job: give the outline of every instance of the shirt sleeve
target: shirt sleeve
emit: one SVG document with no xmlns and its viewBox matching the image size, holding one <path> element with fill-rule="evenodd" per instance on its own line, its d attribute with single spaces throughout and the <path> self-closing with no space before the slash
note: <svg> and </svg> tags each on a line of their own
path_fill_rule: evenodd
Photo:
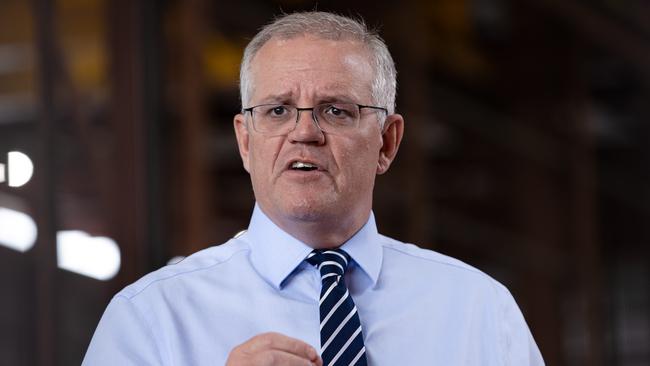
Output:
<svg viewBox="0 0 650 366">
<path fill-rule="evenodd" d="M 504 364 L 508 366 L 544 366 L 545 364 L 541 354 L 521 312 L 510 292 L 504 287 L 502 287 L 502 322 L 503 342 L 502 346 L 504 350 L 505 360 Z"/>
<path fill-rule="evenodd" d="M 163 365 L 154 334 L 140 310 L 126 297 L 118 295 L 111 300 L 98 325 L 82 363 L 83 366 L 124 365 Z"/>
</svg>

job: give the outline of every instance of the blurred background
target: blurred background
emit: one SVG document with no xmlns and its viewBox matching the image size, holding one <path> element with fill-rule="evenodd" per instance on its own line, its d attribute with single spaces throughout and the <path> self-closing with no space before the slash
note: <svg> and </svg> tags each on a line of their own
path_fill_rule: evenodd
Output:
<svg viewBox="0 0 650 366">
<path fill-rule="evenodd" d="M 385 38 L 398 67 L 398 111 L 406 117 L 406 137 L 392 170 L 377 180 L 375 211 L 381 232 L 456 257 L 478 267 L 509 287 L 522 309 L 548 365 L 650 365 L 650 3 L 642 0 L 451 0 L 359 1 L 243 0 L 235 2 L 200 0 L 1 0 L 0 15 L 0 365 L 79 365 L 99 318 L 113 294 L 146 273 L 203 248 L 223 242 L 246 227 L 254 203 L 249 178 L 241 166 L 232 129 L 232 116 L 240 110 L 237 85 L 239 61 L 246 43 L 262 25 L 281 12 L 318 9 L 362 17 Z"/>
</svg>

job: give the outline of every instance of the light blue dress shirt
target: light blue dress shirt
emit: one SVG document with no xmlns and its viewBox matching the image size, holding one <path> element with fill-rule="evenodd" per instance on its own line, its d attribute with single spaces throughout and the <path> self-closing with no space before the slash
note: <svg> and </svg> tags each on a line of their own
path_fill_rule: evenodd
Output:
<svg viewBox="0 0 650 366">
<path fill-rule="evenodd" d="M 248 231 L 224 244 L 203 250 L 174 265 L 167 266 L 147 275 L 118 293 L 110 302 L 96 330 L 84 360 L 85 365 L 224 365 L 231 349 L 262 332 L 278 332 L 303 340 L 319 350 L 319 299 L 321 283 L 319 272 L 304 260 L 312 249 L 278 228 L 259 208 L 255 207 Z M 511 366 L 544 365 L 543 360 L 520 311 L 507 289 L 484 273 L 452 258 L 380 235 L 372 213 L 366 225 L 341 247 L 354 258 L 344 278 L 357 306 L 370 365 L 456 365 Z"/>
</svg>

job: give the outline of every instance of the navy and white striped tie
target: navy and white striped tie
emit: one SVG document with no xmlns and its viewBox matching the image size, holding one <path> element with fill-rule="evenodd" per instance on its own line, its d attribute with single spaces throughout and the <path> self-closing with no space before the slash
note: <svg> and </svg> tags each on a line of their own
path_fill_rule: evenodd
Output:
<svg viewBox="0 0 650 366">
<path fill-rule="evenodd" d="M 355 304 L 347 289 L 343 276 L 350 260 L 349 255 L 340 249 L 334 250 L 316 250 L 308 256 L 307 261 L 317 267 L 321 273 L 322 287 L 320 298 L 320 321 L 321 343 L 321 354 L 324 366 L 359 365 L 367 365 L 361 325 Z"/>
</svg>

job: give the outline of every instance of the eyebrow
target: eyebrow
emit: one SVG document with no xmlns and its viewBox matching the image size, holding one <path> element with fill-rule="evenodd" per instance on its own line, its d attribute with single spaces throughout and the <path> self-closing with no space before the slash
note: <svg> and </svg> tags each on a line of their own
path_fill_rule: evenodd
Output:
<svg viewBox="0 0 650 366">
<path fill-rule="evenodd" d="M 356 102 L 352 96 L 344 94 L 325 94 L 316 97 L 316 104 L 335 102 L 356 103 Z M 272 94 L 265 97 L 260 100 L 259 104 L 273 103 L 277 103 L 290 104 L 289 102 L 293 97 L 293 92 L 285 92 L 287 93 L 276 94 Z"/>
<path fill-rule="evenodd" d="M 276 94 L 272 94 L 265 97 L 260 100 L 260 103 L 275 103 L 279 102 L 284 103 L 289 100 L 290 100 L 294 93 L 290 92 L 285 92 L 287 93 Z"/>
<path fill-rule="evenodd" d="M 355 103 L 358 102 L 354 100 L 354 98 L 349 95 L 339 94 L 333 94 L 331 95 L 325 95 L 321 97 L 318 98 L 318 103 L 337 102 L 351 103 Z"/>
</svg>

